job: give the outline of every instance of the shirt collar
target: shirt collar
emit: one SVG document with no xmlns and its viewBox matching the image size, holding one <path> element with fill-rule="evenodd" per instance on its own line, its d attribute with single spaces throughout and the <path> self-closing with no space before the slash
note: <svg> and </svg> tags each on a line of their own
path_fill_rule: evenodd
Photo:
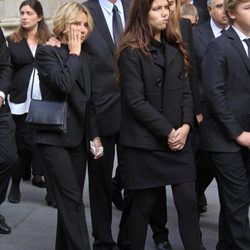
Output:
<svg viewBox="0 0 250 250">
<path fill-rule="evenodd" d="M 232 24 L 232 27 L 238 35 L 241 41 L 245 40 L 246 39 L 250 38 L 250 37 L 248 37 L 244 34 L 238 29 L 234 26 Z"/>
<path fill-rule="evenodd" d="M 102 8 L 106 10 L 110 15 L 112 14 L 113 6 L 114 4 L 107 0 L 99 0 L 99 2 Z M 121 0 L 117 0 L 117 2 L 115 4 L 117 7 L 120 14 L 122 13 L 122 8 L 123 8 Z"/>
<path fill-rule="evenodd" d="M 215 37 L 215 38 L 219 37 L 222 33 L 221 32 L 222 28 L 221 28 L 214 22 L 212 18 L 210 20 L 210 25 L 212 30 Z M 227 30 L 229 26 L 228 26 L 224 29 Z"/>
</svg>

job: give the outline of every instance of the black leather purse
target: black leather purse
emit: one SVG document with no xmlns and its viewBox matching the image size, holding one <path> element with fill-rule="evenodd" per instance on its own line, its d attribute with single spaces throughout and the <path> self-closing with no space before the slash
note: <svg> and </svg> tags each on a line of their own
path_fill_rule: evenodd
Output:
<svg viewBox="0 0 250 250">
<path fill-rule="evenodd" d="M 31 94 L 31 100 L 29 109 L 28 113 L 26 117 L 26 121 L 29 125 L 29 127 L 35 130 L 44 131 L 52 131 L 60 133 L 67 133 L 67 96 L 65 101 L 60 102 L 56 101 L 44 100 L 33 99 L 32 95 L 33 91 L 35 72 L 34 68 L 32 83 Z M 59 60 L 62 67 L 63 67 L 63 63 L 57 51 L 57 56 Z"/>
</svg>

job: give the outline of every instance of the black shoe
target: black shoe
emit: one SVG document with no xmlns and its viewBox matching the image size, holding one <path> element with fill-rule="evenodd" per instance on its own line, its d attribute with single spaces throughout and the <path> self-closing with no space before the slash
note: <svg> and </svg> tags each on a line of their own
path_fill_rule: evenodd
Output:
<svg viewBox="0 0 250 250">
<path fill-rule="evenodd" d="M 14 203 L 20 203 L 21 195 L 20 191 L 19 186 L 13 186 L 12 184 L 8 198 L 9 202 Z"/>
<path fill-rule="evenodd" d="M 172 250 L 172 248 L 169 242 L 165 241 L 164 242 L 158 243 L 156 245 L 156 249 L 159 250 Z"/>
<path fill-rule="evenodd" d="M 11 228 L 5 223 L 5 219 L 1 214 L 0 216 L 0 234 L 9 234 L 11 232 Z"/>
<path fill-rule="evenodd" d="M 42 177 L 43 176 L 38 175 L 34 175 L 32 179 L 32 184 L 37 187 L 41 188 L 45 188 L 46 187 L 45 182 Z"/>
</svg>

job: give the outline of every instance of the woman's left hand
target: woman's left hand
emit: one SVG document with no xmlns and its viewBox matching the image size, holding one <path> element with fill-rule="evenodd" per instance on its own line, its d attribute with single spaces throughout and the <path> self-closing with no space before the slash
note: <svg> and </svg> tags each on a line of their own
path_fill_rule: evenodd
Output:
<svg viewBox="0 0 250 250">
<path fill-rule="evenodd" d="M 172 137 L 168 139 L 168 144 L 171 150 L 173 151 L 177 151 L 182 150 L 185 145 L 186 141 L 190 128 L 191 127 L 187 124 L 183 124 L 182 127 L 178 128 L 175 132 Z"/>
</svg>

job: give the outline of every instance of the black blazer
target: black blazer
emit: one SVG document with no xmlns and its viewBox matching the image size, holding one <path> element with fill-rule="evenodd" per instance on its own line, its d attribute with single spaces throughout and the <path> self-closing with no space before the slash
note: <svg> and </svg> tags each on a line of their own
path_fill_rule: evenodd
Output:
<svg viewBox="0 0 250 250">
<path fill-rule="evenodd" d="M 184 77 L 182 56 L 177 48 L 165 43 L 165 80 L 163 84 L 159 84 L 158 76 L 154 69 L 154 64 L 162 64 L 155 58 L 148 55 L 144 55 L 137 49 L 128 48 L 123 51 L 119 60 L 119 66 L 121 74 L 122 98 L 122 118 L 120 136 L 120 142 L 123 146 L 142 148 L 152 150 L 166 150 L 167 136 L 173 128 L 178 128 L 184 123 L 192 124 L 193 120 L 192 103 L 192 97 L 189 84 L 189 79 Z"/>
<path fill-rule="evenodd" d="M 192 29 L 192 25 L 189 19 L 181 18 L 179 24 L 180 22 L 180 28 L 182 37 L 184 42 L 185 42 L 190 54 L 191 69 L 190 76 L 190 85 L 193 98 L 194 106 L 194 114 L 196 115 L 201 113 L 201 103 L 199 90 L 197 78 L 196 66 L 196 62 L 194 53 L 193 38 Z"/>
<path fill-rule="evenodd" d="M 196 69 L 197 74 L 197 78 L 200 94 L 201 101 L 204 101 L 204 88 L 202 80 L 202 71 L 201 67 L 203 58 L 207 47 L 209 43 L 215 39 L 213 32 L 210 25 L 210 21 L 207 22 L 193 29 L 193 36 L 194 50 L 196 65 L 197 71 Z"/>
<path fill-rule="evenodd" d="M 7 47 L 6 44 L 5 38 L 1 28 L 0 29 L 0 91 L 2 91 L 5 95 L 5 105 L 3 105 L 0 109 L 0 114 L 2 113 L 9 112 L 10 110 L 8 105 L 7 96 L 9 92 L 9 88 L 11 83 L 11 64 L 9 52 Z"/>
<path fill-rule="evenodd" d="M 204 57 L 202 65 L 203 78 L 205 89 L 205 96 L 208 106 L 205 111 L 204 120 L 201 125 L 202 139 L 201 138 L 202 147 L 207 150 L 218 152 L 234 152 L 239 150 L 240 146 L 236 143 L 234 139 L 241 134 L 242 131 L 250 131 L 250 63 L 241 41 L 232 27 L 231 27 L 226 31 L 221 36 L 210 43 Z"/>
<path fill-rule="evenodd" d="M 43 46 L 38 49 L 36 59 L 40 82 L 40 86 L 43 99 L 60 101 L 65 100 L 68 96 L 67 125 L 67 133 L 43 132 L 37 131 L 35 138 L 36 142 L 39 143 L 54 145 L 69 147 L 74 147 L 80 144 L 86 134 L 86 130 L 89 130 L 89 125 L 91 130 L 91 137 L 98 136 L 92 114 L 92 110 L 90 110 L 91 104 L 91 86 L 89 64 L 87 53 L 82 52 L 80 56 L 69 55 L 68 49 L 66 45 L 62 45 L 59 49 L 51 46 Z M 56 53 L 56 49 L 64 64 L 63 70 Z M 91 116 L 90 122 L 89 120 L 89 116 Z"/>
<path fill-rule="evenodd" d="M 31 75 L 33 70 L 35 66 L 35 59 L 30 49 L 26 39 L 20 40 L 22 41 L 18 43 L 14 43 L 8 36 L 7 40 L 11 58 L 12 66 L 13 66 L 12 81 L 10 92 L 10 101 L 14 103 L 22 103 L 26 101 L 28 88 Z M 39 45 L 38 45 L 37 49 L 41 46 Z"/>
<path fill-rule="evenodd" d="M 115 47 L 98 0 L 90 0 L 82 3 L 87 6 L 94 20 L 94 29 L 87 40 L 85 41 L 83 49 L 91 56 L 91 76 L 93 88 L 93 99 L 96 107 L 97 125 L 101 136 L 114 135 L 119 132 L 120 128 L 121 113 L 120 94 L 120 90 L 115 83 L 115 70 L 114 57 Z M 128 14 L 129 4 L 129 0 L 122 0 L 125 17 L 126 18 Z"/>
</svg>

